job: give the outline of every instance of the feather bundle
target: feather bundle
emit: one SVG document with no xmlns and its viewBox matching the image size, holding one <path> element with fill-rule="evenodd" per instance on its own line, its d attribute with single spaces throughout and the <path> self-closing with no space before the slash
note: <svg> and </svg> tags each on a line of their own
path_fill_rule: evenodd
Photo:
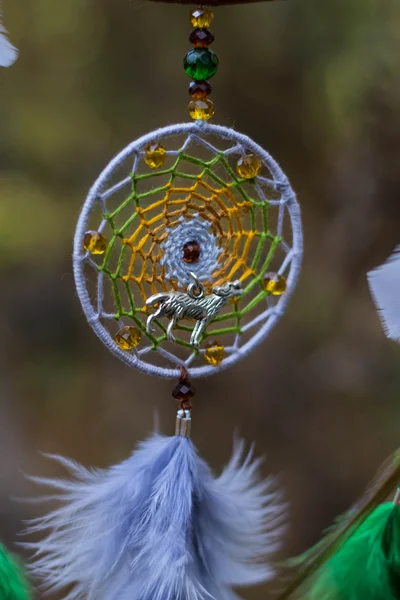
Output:
<svg viewBox="0 0 400 600">
<path fill-rule="evenodd" d="M 400 341 L 400 246 L 398 246 L 394 252 L 384 264 L 368 273 L 368 280 L 370 289 L 386 334 L 390 338 L 398 342 Z"/>
<path fill-rule="evenodd" d="M 2 24 L 1 20 L 2 16 L 1 5 L 0 3 L 0 67 L 8 67 L 12 65 L 16 60 L 18 56 L 18 52 L 16 48 L 11 44 L 6 36 L 7 32 Z"/>
<path fill-rule="evenodd" d="M 313 600 L 394 600 L 398 598 L 400 579 L 400 507 L 395 503 L 385 501 L 400 481 L 400 454 L 398 450 L 381 471 L 363 498 L 331 528 L 321 542 L 299 557 L 288 562 L 287 571 L 289 582 L 284 592 L 279 596 L 279 600 L 294 598 Z"/>
<path fill-rule="evenodd" d="M 284 505 L 273 478 L 262 482 L 258 480 L 259 460 L 252 460 L 251 453 L 243 459 L 244 442 L 236 443 L 231 461 L 219 477 L 215 478 L 206 463 L 199 458 L 191 441 L 184 437 L 176 436 L 171 438 L 155 435 L 139 446 L 132 456 L 121 464 L 104 470 L 89 470 L 61 457 L 52 457 L 66 467 L 74 477 L 72 481 L 55 479 L 33 478 L 35 482 L 55 488 L 63 505 L 46 516 L 31 521 L 27 532 L 48 532 L 43 542 L 27 544 L 34 552 L 31 570 L 41 580 L 46 590 L 59 590 L 72 586 L 65 600 L 205 600 L 211 598 L 219 600 L 234 600 L 238 598 L 232 590 L 233 586 L 251 585 L 269 579 L 273 573 L 272 568 L 263 566 L 260 560 L 267 559 L 278 549 L 284 525 Z"/>
<path fill-rule="evenodd" d="M 3 546 L 0 545 L 0 596 L 1 600 L 29 600 L 29 590 L 24 575 L 22 567 L 17 560 L 7 553 Z"/>
</svg>

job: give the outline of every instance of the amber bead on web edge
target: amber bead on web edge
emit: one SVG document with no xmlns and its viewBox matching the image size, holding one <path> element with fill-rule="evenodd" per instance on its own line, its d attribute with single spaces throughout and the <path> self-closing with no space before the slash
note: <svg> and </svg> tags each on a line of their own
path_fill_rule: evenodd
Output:
<svg viewBox="0 0 400 600">
<path fill-rule="evenodd" d="M 108 245 L 108 241 L 106 237 L 97 231 L 87 231 L 84 236 L 84 240 L 83 245 L 84 249 L 92 254 L 99 255 L 104 254 L 106 250 Z"/>
<path fill-rule="evenodd" d="M 122 350 L 126 351 L 131 350 L 139 344 L 141 340 L 141 332 L 135 327 L 130 326 L 126 326 L 121 329 L 115 334 L 114 341 Z"/>
<path fill-rule="evenodd" d="M 262 163 L 259 157 L 254 154 L 249 154 L 242 157 L 238 160 L 236 167 L 237 172 L 242 178 L 247 179 L 251 179 L 257 176 L 260 172 L 262 168 Z"/>
<path fill-rule="evenodd" d="M 287 287 L 287 282 L 285 277 L 277 273 L 267 273 L 264 277 L 264 286 L 267 292 L 271 293 L 273 295 L 277 296 L 281 295 L 286 291 Z"/>
<path fill-rule="evenodd" d="M 144 161 L 149 167 L 153 169 L 157 169 L 163 166 L 166 160 L 166 149 L 161 144 L 157 142 L 152 143 L 147 145 L 145 149 L 145 154 Z"/>
<path fill-rule="evenodd" d="M 217 342 L 211 342 L 206 346 L 206 350 L 204 356 L 204 357 L 207 362 L 213 366 L 217 366 L 224 360 L 225 356 L 225 348 L 221 343 Z"/>
</svg>

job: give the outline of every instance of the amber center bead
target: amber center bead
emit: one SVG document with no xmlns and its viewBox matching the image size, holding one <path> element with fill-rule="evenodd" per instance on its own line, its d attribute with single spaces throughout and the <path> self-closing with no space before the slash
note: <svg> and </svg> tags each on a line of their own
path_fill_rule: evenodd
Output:
<svg viewBox="0 0 400 600">
<path fill-rule="evenodd" d="M 270 294 L 278 296 L 283 294 L 287 288 L 287 283 L 286 278 L 281 275 L 277 273 L 269 273 L 264 276 L 264 286 L 267 292 L 271 293 Z"/>
<path fill-rule="evenodd" d="M 84 236 L 84 241 L 83 243 L 84 249 L 92 254 L 101 255 L 106 251 L 108 245 L 108 241 L 106 237 L 99 232 L 95 231 L 87 231 Z"/>
<path fill-rule="evenodd" d="M 184 69 L 188 76 L 197 81 L 203 81 L 214 76 L 218 68 L 218 58 L 216 54 L 207 48 L 194 48 L 187 53 L 184 62 Z"/>
<path fill-rule="evenodd" d="M 247 179 L 251 179 L 257 176 L 260 172 L 262 168 L 262 163 L 259 157 L 254 154 L 249 154 L 242 157 L 238 160 L 236 167 L 237 171 L 241 178 Z"/>
<path fill-rule="evenodd" d="M 196 47 L 201 48 L 209 46 L 213 43 L 215 39 L 212 33 L 207 29 L 195 29 L 190 35 L 189 39 L 190 43 Z"/>
<path fill-rule="evenodd" d="M 206 346 L 206 350 L 204 356 L 206 361 L 213 366 L 217 366 L 224 360 L 225 356 L 225 348 L 221 343 L 217 342 L 211 342 Z"/>
<path fill-rule="evenodd" d="M 145 151 L 145 159 L 144 157 L 145 162 L 149 167 L 154 169 L 159 168 L 164 165 L 166 158 L 166 150 L 160 143 L 154 142 L 146 146 Z"/>
<path fill-rule="evenodd" d="M 116 343 L 122 350 L 127 351 L 132 349 L 136 347 L 140 343 L 141 339 L 141 332 L 136 327 L 128 326 L 120 329 L 116 334 L 114 338 Z"/>
<path fill-rule="evenodd" d="M 201 253 L 201 248 L 197 241 L 191 241 L 186 243 L 183 247 L 183 259 L 186 263 L 190 264 L 197 263 L 200 257 Z"/>
<path fill-rule="evenodd" d="M 190 11 L 190 20 L 193 26 L 197 28 L 206 28 L 210 27 L 213 21 L 214 17 L 214 13 L 210 9 L 204 8 L 198 8 Z"/>
</svg>

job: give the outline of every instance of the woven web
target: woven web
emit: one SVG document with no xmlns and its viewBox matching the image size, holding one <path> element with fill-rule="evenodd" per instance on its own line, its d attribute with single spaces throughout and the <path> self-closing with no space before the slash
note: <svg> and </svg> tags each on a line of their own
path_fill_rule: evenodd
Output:
<svg viewBox="0 0 400 600">
<path fill-rule="evenodd" d="M 80 223 L 76 244 L 81 244 L 83 230 L 100 230 L 109 242 L 103 255 L 95 256 L 78 249 L 79 270 L 83 275 L 91 307 L 88 316 L 92 325 L 97 324 L 108 338 L 102 340 L 121 357 L 121 352 L 113 347 L 113 337 L 120 326 L 133 325 L 140 330 L 142 338 L 138 347 L 128 353 L 131 358 L 127 361 L 143 369 L 161 374 L 167 363 L 167 370 L 182 364 L 190 370 L 203 371 L 216 368 L 207 365 L 204 355 L 207 344 L 215 340 L 224 346 L 227 358 L 234 358 L 248 349 L 255 334 L 272 318 L 277 319 L 283 309 L 283 297 L 273 297 L 266 290 L 264 276 L 272 270 L 288 278 L 288 288 L 294 284 L 296 273 L 290 273 L 295 259 L 299 261 L 300 249 L 293 247 L 292 236 L 294 196 L 287 184 L 264 159 L 262 172 L 253 180 L 244 180 L 238 176 L 235 166 L 239 158 L 253 150 L 236 139 L 204 134 L 192 126 L 187 134 L 161 136 L 159 131 L 154 138 L 166 148 L 166 162 L 160 169 L 150 169 L 145 162 L 145 145 L 153 139 L 149 136 L 133 145 L 134 151 L 126 151 L 102 175 L 89 196 L 90 210 Z M 204 333 L 200 349 L 193 349 L 188 342 L 195 323 L 181 320 L 174 331 L 176 343 L 168 342 L 166 334 L 168 319 L 157 320 L 154 334 L 146 333 L 146 320 L 150 313 L 145 304 L 151 294 L 176 290 L 185 290 L 190 269 L 196 273 L 209 293 L 214 286 L 238 279 L 242 282 L 243 295 L 229 302 Z M 191 265 L 183 262 L 183 242 L 200 241 L 201 253 L 198 263 Z"/>
</svg>

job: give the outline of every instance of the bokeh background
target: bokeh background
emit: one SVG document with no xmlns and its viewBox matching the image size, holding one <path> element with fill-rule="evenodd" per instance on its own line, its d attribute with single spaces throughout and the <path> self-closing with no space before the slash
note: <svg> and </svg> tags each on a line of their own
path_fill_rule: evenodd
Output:
<svg viewBox="0 0 400 600">
<path fill-rule="evenodd" d="M 290 527 L 284 546 L 285 557 L 300 552 L 318 539 L 321 531 L 361 493 L 381 462 L 400 445 L 400 346 L 385 339 L 367 287 L 366 272 L 383 261 L 400 241 L 400 3 L 396 0 L 291 0 L 217 9 L 213 30 L 221 66 L 214 80 L 215 121 L 247 133 L 276 156 L 297 190 L 303 213 L 306 245 L 303 273 L 287 314 L 263 345 L 233 369 L 197 383 L 194 439 L 202 455 L 218 470 L 228 458 L 235 428 L 266 457 L 265 472 L 280 472 L 290 505 Z M 23 472 L 42 474 L 59 473 L 38 451 L 66 454 L 86 464 L 105 466 L 123 460 L 152 427 L 154 410 L 158 409 L 163 431 L 173 431 L 175 406 L 171 396 L 171 382 L 154 379 L 128 369 L 106 350 L 87 326 L 77 300 L 71 269 L 71 243 L 75 222 L 88 187 L 111 157 L 133 139 L 154 128 L 187 119 L 187 78 L 181 66 L 190 29 L 187 7 L 120 0 L 4 0 L 5 23 L 21 55 L 16 65 L 0 72 L 0 539 L 13 549 L 25 520 L 40 509 L 14 501 L 15 497 L 36 495 L 37 490 L 24 479 Z M 267 586 L 244 592 L 249 600 L 270 598 Z"/>
</svg>

